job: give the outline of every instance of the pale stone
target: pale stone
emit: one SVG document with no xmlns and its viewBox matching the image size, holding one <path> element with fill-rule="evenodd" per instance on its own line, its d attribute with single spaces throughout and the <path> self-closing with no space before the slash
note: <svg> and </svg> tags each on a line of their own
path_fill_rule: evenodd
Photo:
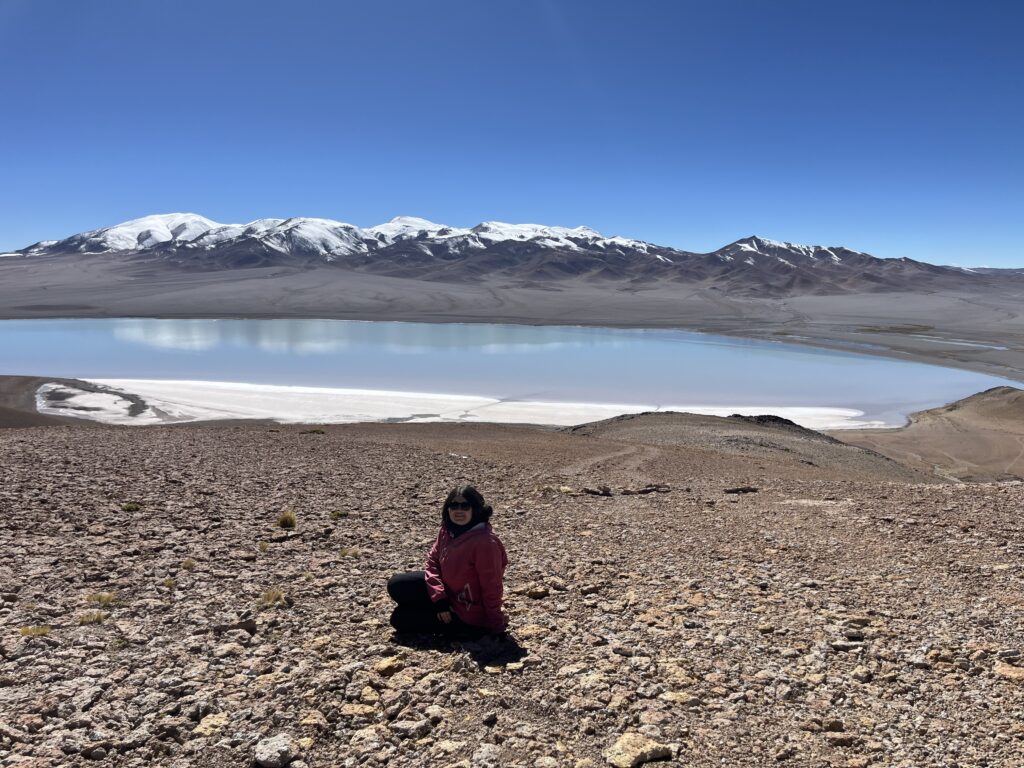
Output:
<svg viewBox="0 0 1024 768">
<path fill-rule="evenodd" d="M 324 729 L 328 727 L 328 721 L 325 715 L 317 709 L 305 711 L 299 725 Z"/>
<path fill-rule="evenodd" d="M 300 754 L 299 744 L 287 734 L 280 734 L 273 737 L 263 739 L 257 743 L 254 755 L 254 761 L 261 768 L 284 768 Z"/>
<path fill-rule="evenodd" d="M 398 672 L 404 668 L 405 664 L 401 657 L 397 656 L 392 656 L 381 660 L 374 665 L 374 671 L 383 676 L 388 677 Z"/>
<path fill-rule="evenodd" d="M 432 750 L 437 753 L 448 755 L 454 754 L 464 748 L 467 742 L 445 739 L 436 742 L 433 746 Z"/>
<path fill-rule="evenodd" d="M 227 713 L 209 714 L 200 721 L 193 731 L 193 735 L 204 737 L 212 736 L 222 730 L 226 725 L 228 721 Z"/>
<path fill-rule="evenodd" d="M 363 704 L 348 703 L 341 706 L 340 710 L 340 714 L 345 717 L 369 717 L 373 715 L 376 710 L 371 706 Z"/>
<path fill-rule="evenodd" d="M 244 653 L 244 647 L 238 643 L 234 642 L 230 642 L 219 645 L 215 648 L 213 654 L 216 658 L 223 658 L 231 656 L 237 656 Z"/>
<path fill-rule="evenodd" d="M 1024 683 L 1024 667 L 1018 667 L 996 660 L 994 670 L 996 674 L 1005 679 L 1016 682 Z"/>
<path fill-rule="evenodd" d="M 638 733 L 628 733 L 619 737 L 615 744 L 605 752 L 605 757 L 608 763 L 616 768 L 633 768 L 647 762 L 671 758 L 671 748 Z"/>
</svg>

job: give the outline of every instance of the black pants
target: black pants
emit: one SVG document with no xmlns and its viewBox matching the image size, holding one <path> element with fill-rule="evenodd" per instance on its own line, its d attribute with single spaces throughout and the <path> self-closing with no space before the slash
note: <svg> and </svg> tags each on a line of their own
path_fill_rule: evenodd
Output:
<svg viewBox="0 0 1024 768">
<path fill-rule="evenodd" d="M 466 638 L 479 637 L 485 634 L 485 629 L 464 623 L 452 610 L 450 623 L 443 622 L 437 617 L 438 609 L 430 599 L 425 580 L 425 574 L 421 571 L 394 574 L 389 580 L 387 586 L 388 593 L 397 604 L 390 618 L 391 625 L 399 633 L 416 633 L 439 634 Z"/>
</svg>

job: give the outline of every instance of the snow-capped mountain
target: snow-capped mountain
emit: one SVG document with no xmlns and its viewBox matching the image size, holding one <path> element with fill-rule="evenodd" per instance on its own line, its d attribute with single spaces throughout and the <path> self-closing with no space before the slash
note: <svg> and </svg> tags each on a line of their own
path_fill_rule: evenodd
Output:
<svg viewBox="0 0 1024 768">
<path fill-rule="evenodd" d="M 694 253 L 618 236 L 609 237 L 585 226 L 573 228 L 487 221 L 470 228 L 453 227 L 414 217 L 396 217 L 387 223 L 366 228 L 322 218 L 263 219 L 244 224 L 220 224 L 197 214 L 179 213 L 149 216 L 55 241 L 43 241 L 15 253 L 23 257 L 98 256 L 105 254 L 165 263 L 169 268 L 192 271 L 210 271 L 287 265 L 306 268 L 325 265 L 400 278 L 450 282 L 496 278 L 510 285 L 536 286 L 556 280 L 616 281 L 634 287 L 667 282 L 687 283 L 738 294 L 771 296 L 901 290 L 925 290 L 938 284 L 989 279 L 991 275 L 902 259 L 881 259 L 843 247 L 793 244 L 754 236 L 742 239 L 708 254 Z"/>
<path fill-rule="evenodd" d="M 459 228 L 435 223 L 421 218 L 399 216 L 384 224 L 363 229 L 344 222 L 315 218 L 263 219 L 244 224 L 220 224 L 197 214 L 175 213 L 148 216 L 106 228 L 86 232 L 58 241 L 44 241 L 19 252 L 23 253 L 140 251 L 164 245 L 196 249 L 210 249 L 223 244 L 245 240 L 258 241 L 286 251 L 294 250 L 327 256 L 361 251 L 365 252 L 406 240 L 433 240 L 447 242 L 456 247 L 484 249 L 491 244 L 509 241 L 527 242 L 534 241 L 544 246 L 579 250 L 588 245 L 600 247 L 615 245 L 644 250 L 648 244 L 622 238 L 608 238 L 587 227 L 570 228 L 488 221 L 471 228 Z"/>
</svg>

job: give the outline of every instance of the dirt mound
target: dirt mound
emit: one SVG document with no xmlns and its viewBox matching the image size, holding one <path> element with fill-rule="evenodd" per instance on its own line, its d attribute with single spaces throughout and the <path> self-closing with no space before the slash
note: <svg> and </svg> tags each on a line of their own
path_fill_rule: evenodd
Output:
<svg viewBox="0 0 1024 768">
<path fill-rule="evenodd" d="M 885 480 L 926 481 L 926 475 L 910 470 L 872 451 L 845 444 L 828 435 L 804 428 L 786 419 L 771 415 L 722 417 L 670 412 L 650 412 L 622 416 L 565 429 L 570 434 L 624 442 L 637 442 L 652 445 L 680 447 L 719 457 L 738 457 L 784 473 L 812 466 L 851 477 Z"/>
<path fill-rule="evenodd" d="M 913 414 L 907 427 L 888 430 L 846 430 L 832 434 L 840 440 L 881 453 L 904 465 L 943 477 L 972 481 L 991 481 L 1024 479 L 1024 391 L 1010 387 L 997 387 L 942 407 Z"/>
</svg>

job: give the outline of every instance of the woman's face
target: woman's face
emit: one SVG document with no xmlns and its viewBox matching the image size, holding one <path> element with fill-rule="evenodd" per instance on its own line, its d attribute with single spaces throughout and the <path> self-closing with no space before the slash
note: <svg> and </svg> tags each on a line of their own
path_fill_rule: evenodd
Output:
<svg viewBox="0 0 1024 768">
<path fill-rule="evenodd" d="M 466 525 L 472 520 L 472 505 L 462 496 L 456 496 L 449 502 L 448 509 L 448 514 L 451 521 L 457 525 Z"/>
</svg>

